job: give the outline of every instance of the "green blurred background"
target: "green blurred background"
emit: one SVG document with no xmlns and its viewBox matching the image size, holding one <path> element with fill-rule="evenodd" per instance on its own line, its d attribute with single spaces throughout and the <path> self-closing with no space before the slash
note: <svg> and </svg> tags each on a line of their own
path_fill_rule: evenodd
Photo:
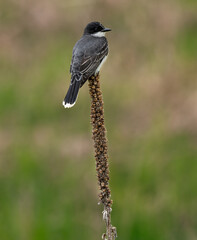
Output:
<svg viewBox="0 0 197 240">
<path fill-rule="evenodd" d="M 56 0 L 36 0 L 32 1 L 18 0 L 0 0 L 0 7 L 0 181 L 0 240 L 26 240 L 99 239 L 104 231 L 104 224 L 102 220 L 102 206 L 98 206 L 98 190 L 95 167 L 93 144 L 91 137 L 90 114 L 90 100 L 87 83 L 80 91 L 77 104 L 71 109 L 63 109 L 62 102 L 70 82 L 69 67 L 74 44 L 80 37 L 86 24 L 94 20 L 101 21 L 105 26 L 113 29 L 108 35 L 110 54 L 101 74 L 101 83 L 105 105 L 105 118 L 109 143 L 111 186 L 113 203 L 112 222 L 117 228 L 119 239 L 144 240 L 197 240 L 197 80 L 197 28 L 196 1 L 121 0 L 83 0 Z"/>
</svg>

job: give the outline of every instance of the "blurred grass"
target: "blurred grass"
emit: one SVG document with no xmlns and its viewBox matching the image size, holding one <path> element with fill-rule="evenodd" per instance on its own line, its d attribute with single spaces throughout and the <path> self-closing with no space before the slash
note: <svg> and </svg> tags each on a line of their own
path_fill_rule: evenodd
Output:
<svg viewBox="0 0 197 240">
<path fill-rule="evenodd" d="M 178 45 L 177 43 L 178 49 L 183 56 L 183 59 L 187 60 L 185 61 L 192 60 L 196 61 L 197 57 L 197 33 L 196 29 L 197 25 L 197 21 L 193 26 L 186 26 L 184 30 L 182 31 L 178 37 Z"/>
<path fill-rule="evenodd" d="M 114 201 L 112 216 L 112 222 L 118 229 L 119 238 L 142 240 L 188 239 L 192 240 L 197 238 L 197 226 L 196 213 L 197 190 L 196 105 L 196 17 L 193 1 L 156 2 L 152 0 L 147 3 L 143 1 L 123 2 L 116 1 L 90 2 L 83 3 L 34 1 L 34 4 L 13 1 L 1 2 L 0 68 L 1 76 L 0 103 L 0 238 L 5 240 L 86 239 L 99 239 L 104 228 L 101 215 L 102 207 L 97 205 L 98 190 L 94 163 L 89 114 L 90 103 L 87 84 L 82 88 L 76 106 L 66 112 L 61 103 L 70 81 L 69 68 L 74 42 L 80 37 L 83 28 L 88 21 L 97 19 L 114 30 L 109 35 L 110 55 L 101 75 L 101 81 L 105 103 L 105 116 L 109 142 L 112 197 Z"/>
</svg>

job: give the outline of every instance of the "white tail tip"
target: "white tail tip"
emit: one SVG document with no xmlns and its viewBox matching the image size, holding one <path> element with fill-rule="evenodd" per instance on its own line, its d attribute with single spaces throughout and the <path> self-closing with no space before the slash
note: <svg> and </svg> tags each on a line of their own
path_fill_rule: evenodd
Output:
<svg viewBox="0 0 197 240">
<path fill-rule="evenodd" d="M 66 103 L 63 101 L 62 103 L 65 109 L 66 108 L 70 108 L 74 106 L 75 105 L 75 101 L 73 104 L 67 103 Z"/>
</svg>

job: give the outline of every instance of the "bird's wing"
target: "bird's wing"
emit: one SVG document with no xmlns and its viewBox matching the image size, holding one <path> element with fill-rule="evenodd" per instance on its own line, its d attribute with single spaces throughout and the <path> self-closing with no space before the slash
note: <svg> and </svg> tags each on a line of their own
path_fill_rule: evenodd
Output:
<svg viewBox="0 0 197 240">
<path fill-rule="evenodd" d="M 74 60 L 74 49 L 73 51 L 72 58 L 70 66 L 70 74 L 72 72 L 72 68 Z"/>
<path fill-rule="evenodd" d="M 102 46 L 101 48 L 96 51 L 95 52 L 95 53 L 88 56 L 89 55 L 84 55 L 80 65 L 80 70 L 79 68 L 80 73 L 85 74 L 85 75 L 89 73 L 92 74 L 98 67 L 102 61 L 104 57 L 108 54 L 108 47 L 107 40 Z"/>
</svg>

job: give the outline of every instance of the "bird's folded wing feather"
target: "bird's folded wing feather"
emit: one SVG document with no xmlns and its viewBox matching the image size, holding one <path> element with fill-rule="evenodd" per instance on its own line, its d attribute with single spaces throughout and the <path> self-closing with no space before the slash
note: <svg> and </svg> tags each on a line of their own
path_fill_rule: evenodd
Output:
<svg viewBox="0 0 197 240">
<path fill-rule="evenodd" d="M 96 54 L 89 56 L 84 56 L 81 63 L 80 68 L 80 72 L 83 74 L 96 70 L 102 61 L 104 57 L 108 54 L 108 47 L 107 42 L 102 46 L 103 47 L 94 53 Z"/>
</svg>

